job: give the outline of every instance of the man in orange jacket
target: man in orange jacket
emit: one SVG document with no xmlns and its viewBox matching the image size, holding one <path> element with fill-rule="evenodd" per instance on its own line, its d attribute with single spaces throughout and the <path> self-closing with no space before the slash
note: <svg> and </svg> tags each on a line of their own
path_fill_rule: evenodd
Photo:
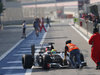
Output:
<svg viewBox="0 0 100 75">
<path fill-rule="evenodd" d="M 70 59 L 71 63 L 73 66 L 73 68 L 77 68 L 77 67 L 74 61 L 73 60 L 74 55 L 76 59 L 77 59 L 78 63 L 80 69 L 82 69 L 83 65 L 81 63 L 80 57 L 80 53 L 79 49 L 76 45 L 71 43 L 71 40 L 67 40 L 69 41 L 66 41 L 65 52 L 65 58 L 66 60 L 67 52 L 71 53 L 70 54 Z"/>
<path fill-rule="evenodd" d="M 98 33 L 98 29 L 96 28 L 94 28 L 93 31 L 94 34 L 90 37 L 89 42 L 90 45 L 92 45 L 91 52 L 91 56 L 92 60 L 96 63 L 96 69 L 100 69 L 100 34 Z"/>
</svg>

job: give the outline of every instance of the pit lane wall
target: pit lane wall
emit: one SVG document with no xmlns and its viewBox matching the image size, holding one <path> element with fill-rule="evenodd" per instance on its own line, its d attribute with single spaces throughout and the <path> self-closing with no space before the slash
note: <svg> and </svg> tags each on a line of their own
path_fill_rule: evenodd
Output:
<svg viewBox="0 0 100 75">
<path fill-rule="evenodd" d="M 73 22 L 72 25 L 73 25 L 83 33 L 87 36 L 90 37 L 93 35 L 93 29 L 95 28 L 93 22 L 89 20 L 86 20 L 81 18 L 77 19 L 79 18 L 76 18 L 76 23 L 73 18 L 71 22 Z M 96 28 L 98 28 L 100 34 L 100 23 L 98 23 Z"/>
<path fill-rule="evenodd" d="M 89 37 L 91 37 L 91 36 L 93 33 L 94 25 L 93 27 L 93 22 L 88 20 L 88 21 L 85 20 L 81 18 L 78 19 L 78 17 L 76 22 L 75 23 L 73 18 L 72 21 L 73 19 L 73 25 L 83 33 Z M 99 27 L 99 23 L 97 27 L 100 31 Z"/>
<path fill-rule="evenodd" d="M 82 19 L 84 18 L 76 18 L 76 20 L 75 22 L 73 18 L 73 22 L 76 28 L 77 28 L 81 31 L 86 35 L 90 37 L 91 37 L 91 36 L 93 33 L 94 26 L 93 21 Z M 88 9 L 89 11 L 85 13 L 91 13 L 95 15 L 98 15 L 99 19 L 100 17 L 100 0 L 90 0 L 90 4 L 86 5 L 88 6 L 88 8 L 92 6 L 96 5 L 98 10 L 97 9 L 98 14 L 93 13 L 95 12 L 90 11 L 90 9 Z M 98 23 L 96 28 L 98 28 L 100 34 L 100 23 Z"/>
</svg>

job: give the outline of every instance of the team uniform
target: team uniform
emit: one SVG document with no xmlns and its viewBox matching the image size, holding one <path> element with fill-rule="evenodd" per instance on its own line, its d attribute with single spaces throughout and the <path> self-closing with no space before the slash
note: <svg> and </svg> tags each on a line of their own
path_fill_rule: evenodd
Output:
<svg viewBox="0 0 100 75">
<path fill-rule="evenodd" d="M 96 64 L 97 67 L 99 63 L 100 65 L 100 63 L 97 62 L 100 62 L 100 34 L 97 32 L 93 34 L 89 40 L 89 44 L 92 45 L 91 52 L 91 57 L 92 59 Z"/>
<path fill-rule="evenodd" d="M 40 29 L 40 33 L 43 27 L 46 33 L 47 32 L 44 26 L 44 21 L 42 17 L 41 21 L 41 25 Z"/>
</svg>

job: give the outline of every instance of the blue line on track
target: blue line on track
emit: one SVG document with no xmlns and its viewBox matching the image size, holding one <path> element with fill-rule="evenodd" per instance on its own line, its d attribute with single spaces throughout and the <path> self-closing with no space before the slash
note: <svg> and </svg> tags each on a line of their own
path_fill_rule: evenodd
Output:
<svg viewBox="0 0 100 75">
<path fill-rule="evenodd" d="M 26 39 L 25 39 L 11 51 L 5 58 L 0 61 L 0 75 L 18 75 L 16 74 L 21 75 L 25 75 L 26 70 L 24 68 L 23 70 L 22 63 L 20 62 L 22 59 L 22 55 L 25 54 L 31 54 L 31 45 L 34 44 L 39 44 L 44 34 L 44 31 L 41 31 L 43 32 L 39 34 L 39 37 L 36 37 L 35 33 L 34 35 L 34 30 L 29 36 L 28 35 Z M 20 61 L 18 63 L 13 61 Z M 24 52 L 19 52 L 22 51 Z M 8 63 L 9 62 L 11 63 Z"/>
</svg>

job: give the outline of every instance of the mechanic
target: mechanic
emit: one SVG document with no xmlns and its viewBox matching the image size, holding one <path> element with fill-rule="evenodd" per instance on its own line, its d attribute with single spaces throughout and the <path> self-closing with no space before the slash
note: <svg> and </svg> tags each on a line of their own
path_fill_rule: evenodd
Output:
<svg viewBox="0 0 100 75">
<path fill-rule="evenodd" d="M 73 60 L 74 55 L 75 56 L 77 60 L 79 65 L 79 69 L 82 69 L 83 68 L 83 64 L 82 66 L 80 58 L 80 53 L 79 49 L 76 45 L 71 43 L 71 40 L 67 40 L 69 41 L 66 41 L 65 51 L 65 55 L 64 60 L 66 60 L 67 52 L 71 53 L 70 54 L 69 58 L 70 58 L 71 63 L 73 67 L 73 68 L 77 68 L 77 67 L 74 61 Z"/>
<path fill-rule="evenodd" d="M 44 31 L 47 32 L 44 25 L 44 18 L 42 16 L 41 22 L 40 31 L 40 33 L 43 27 L 44 29 Z"/>
<path fill-rule="evenodd" d="M 90 45 L 92 45 L 91 52 L 91 56 L 92 60 L 96 63 L 96 69 L 100 69 L 100 34 L 98 33 L 98 29 L 96 28 L 94 28 L 93 31 L 94 34 L 90 37 L 89 42 Z"/>
</svg>

